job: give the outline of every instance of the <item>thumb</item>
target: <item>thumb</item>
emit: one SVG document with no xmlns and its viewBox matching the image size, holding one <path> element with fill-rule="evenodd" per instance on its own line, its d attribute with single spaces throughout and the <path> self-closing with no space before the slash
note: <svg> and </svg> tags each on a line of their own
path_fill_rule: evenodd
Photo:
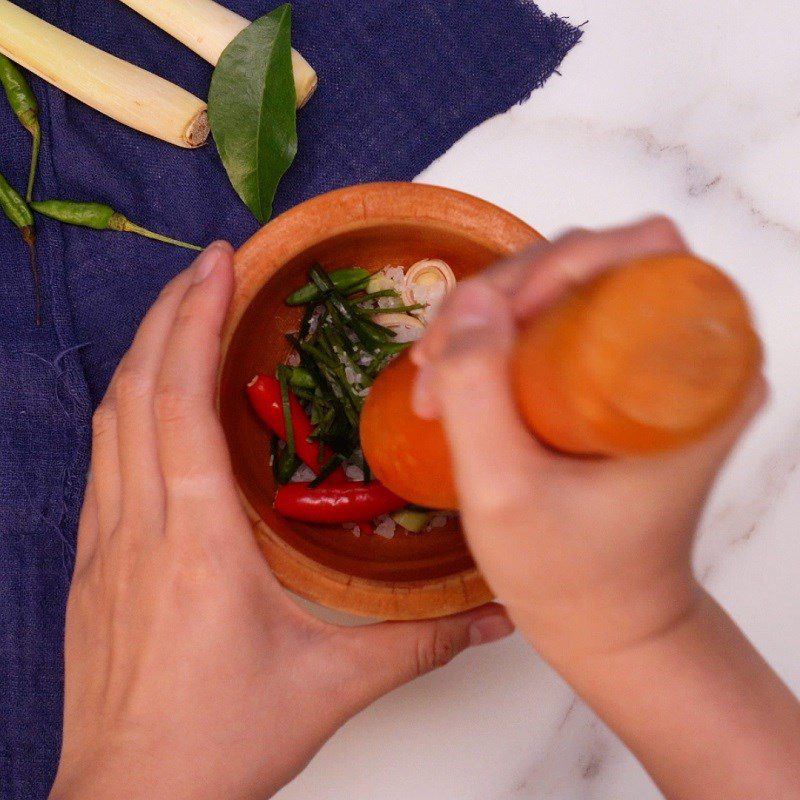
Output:
<svg viewBox="0 0 800 800">
<path fill-rule="evenodd" d="M 340 629 L 337 646 L 339 658 L 344 654 L 349 673 L 347 682 L 355 694 L 353 701 L 357 709 L 362 708 L 393 689 L 448 663 L 457 655 L 469 647 L 496 641 L 511 634 L 514 628 L 502 605 L 491 603 L 463 613 L 438 619 L 410 622 L 390 622 Z"/>
<path fill-rule="evenodd" d="M 448 338 L 438 356 L 422 368 L 418 381 L 429 370 L 439 413 L 451 451 L 461 510 L 467 522 L 467 528 L 493 517 L 495 512 L 514 506 L 517 501 L 530 495 L 532 480 L 553 457 L 527 430 L 516 407 L 510 372 L 515 330 L 508 299 L 483 282 L 466 282 L 453 296 L 448 312 L 451 316 Z"/>
</svg>

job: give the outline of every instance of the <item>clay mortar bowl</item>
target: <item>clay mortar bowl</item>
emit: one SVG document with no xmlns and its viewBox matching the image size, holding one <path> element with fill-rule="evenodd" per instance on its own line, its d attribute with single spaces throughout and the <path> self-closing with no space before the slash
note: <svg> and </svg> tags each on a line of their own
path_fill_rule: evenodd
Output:
<svg viewBox="0 0 800 800">
<path fill-rule="evenodd" d="M 421 535 L 396 534 L 391 541 L 376 535 L 356 537 L 348 530 L 295 523 L 277 516 L 272 507 L 275 488 L 269 463 L 270 435 L 252 412 L 245 394 L 245 386 L 256 372 L 271 373 L 290 351 L 284 334 L 297 328 L 301 311 L 287 307 L 283 301 L 290 292 L 307 282 L 307 268 L 317 261 L 328 270 L 357 265 L 374 271 L 390 264 L 408 266 L 425 257 L 443 258 L 461 279 L 541 238 L 532 228 L 506 211 L 472 196 L 443 188 L 409 183 L 377 183 L 350 187 L 314 198 L 277 217 L 258 232 L 237 252 L 235 260 L 236 290 L 223 333 L 223 355 L 219 383 L 219 409 L 240 491 L 261 549 L 278 579 L 291 591 L 327 607 L 357 615 L 387 619 L 419 619 L 454 613 L 488 602 L 492 594 L 475 567 L 456 521 Z"/>
</svg>

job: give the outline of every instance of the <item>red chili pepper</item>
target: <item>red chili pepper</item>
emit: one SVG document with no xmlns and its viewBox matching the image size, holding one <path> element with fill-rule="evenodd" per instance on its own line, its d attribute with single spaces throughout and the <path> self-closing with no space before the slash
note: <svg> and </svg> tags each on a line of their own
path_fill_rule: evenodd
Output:
<svg viewBox="0 0 800 800">
<path fill-rule="evenodd" d="M 276 377 L 260 374 L 253 378 L 247 386 L 247 394 L 254 409 L 259 417 L 281 440 L 286 441 L 286 430 L 279 382 Z M 314 430 L 311 422 L 295 395 L 291 391 L 289 396 L 291 417 L 297 456 L 317 475 L 333 455 L 330 448 L 323 446 L 320 464 L 318 445 L 308 440 Z M 331 482 L 345 481 L 347 476 L 340 465 L 327 479 Z"/>
<path fill-rule="evenodd" d="M 406 501 L 391 492 L 376 480 L 368 484 L 356 483 L 325 485 L 313 489 L 309 488 L 309 483 L 290 483 L 278 488 L 274 505 L 276 511 L 286 517 L 302 521 L 316 523 L 339 524 L 349 522 L 357 523 L 399 510 L 407 505 Z"/>
</svg>

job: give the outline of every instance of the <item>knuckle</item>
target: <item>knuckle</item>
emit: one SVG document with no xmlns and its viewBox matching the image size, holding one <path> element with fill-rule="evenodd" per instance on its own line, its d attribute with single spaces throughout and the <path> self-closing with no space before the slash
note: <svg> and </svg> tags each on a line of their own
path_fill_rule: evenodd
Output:
<svg viewBox="0 0 800 800">
<path fill-rule="evenodd" d="M 580 227 L 574 227 L 567 230 L 558 238 L 557 243 L 559 244 L 568 246 L 577 244 L 581 244 L 592 235 L 592 231 L 586 228 Z"/>
<path fill-rule="evenodd" d="M 114 392 L 116 401 L 122 406 L 142 399 L 147 393 L 148 388 L 146 376 L 141 369 L 135 366 L 127 359 L 123 359 L 114 378 Z"/>
<path fill-rule="evenodd" d="M 202 308 L 197 302 L 193 302 L 193 294 L 191 289 L 184 300 L 180 305 L 176 313 L 175 326 L 178 331 L 204 331 L 206 327 L 205 315 L 202 312 Z"/>
<path fill-rule="evenodd" d="M 482 491 L 471 498 L 471 513 L 484 525 L 490 524 L 494 527 L 504 528 L 519 522 L 521 508 L 529 503 L 534 487 L 517 488 L 502 481 L 495 481 L 486 485 Z"/>
<path fill-rule="evenodd" d="M 135 564 L 141 553 L 141 542 L 150 532 L 139 516 L 124 509 L 120 519 L 112 533 L 113 543 L 113 558 L 117 564 Z"/>
<path fill-rule="evenodd" d="M 563 248 L 553 253 L 550 267 L 554 273 L 569 284 L 579 283 L 586 279 L 590 271 L 589 265 L 592 260 L 592 252 L 597 240 L 585 234 L 570 241 L 566 241 Z"/>
<path fill-rule="evenodd" d="M 653 235 L 670 244 L 678 244 L 683 242 L 682 236 L 678 227 L 674 221 L 669 217 L 665 215 L 657 215 L 648 220 L 647 224 Z"/>
<path fill-rule="evenodd" d="M 158 297 L 158 301 L 165 301 L 169 302 L 184 295 L 186 288 L 185 282 L 186 282 L 185 272 L 182 272 L 167 283 L 161 290 Z"/>
<path fill-rule="evenodd" d="M 599 234 L 583 229 L 571 229 L 550 243 L 544 246 L 537 260 L 532 286 L 541 288 L 542 283 L 559 285 L 564 282 L 580 281 L 584 275 L 586 262 L 596 246 Z"/>
<path fill-rule="evenodd" d="M 167 571 L 167 582 L 174 599 L 179 604 L 186 602 L 190 608 L 197 608 L 196 604 L 203 600 L 218 603 L 225 598 L 225 589 L 227 585 L 225 559 L 219 554 L 213 553 L 209 548 L 193 546 L 185 541 L 183 537 L 179 537 L 171 550 Z"/>
<path fill-rule="evenodd" d="M 430 632 L 420 638 L 417 649 L 416 658 L 416 670 L 418 675 L 422 675 L 444 666 L 450 662 L 455 655 L 456 648 L 452 638 L 442 624 L 435 624 Z"/>
<path fill-rule="evenodd" d="M 191 416 L 193 400 L 191 395 L 182 387 L 169 384 L 156 387 L 153 403 L 153 410 L 157 421 L 165 425 L 185 422 Z"/>
<path fill-rule="evenodd" d="M 221 498 L 227 498 L 231 488 L 229 475 L 224 472 L 222 468 L 213 469 L 206 465 L 199 465 L 193 468 L 182 468 L 180 472 L 168 471 L 165 477 L 166 484 L 169 495 L 175 499 L 201 502 L 212 496 L 217 504 Z M 218 511 L 221 506 L 217 505 Z"/>
<path fill-rule="evenodd" d="M 103 400 L 94 413 L 92 417 L 92 428 L 93 438 L 97 439 L 106 437 L 114 432 L 116 427 L 116 414 L 111 404 L 107 400 Z"/>
<path fill-rule="evenodd" d="M 185 555 L 181 558 L 177 558 L 173 564 L 172 575 L 172 585 L 175 592 L 180 595 L 187 597 L 192 597 L 210 587 L 216 573 L 208 559 L 201 557 L 196 553 L 191 556 Z"/>
</svg>

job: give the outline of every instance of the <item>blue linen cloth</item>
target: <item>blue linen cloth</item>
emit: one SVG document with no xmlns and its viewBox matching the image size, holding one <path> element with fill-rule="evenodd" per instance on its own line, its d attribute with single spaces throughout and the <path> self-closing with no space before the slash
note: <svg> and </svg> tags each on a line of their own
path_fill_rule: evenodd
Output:
<svg viewBox="0 0 800 800">
<path fill-rule="evenodd" d="M 0 218 L 0 797 L 6 800 L 45 798 L 52 780 L 60 746 L 63 681 L 63 619 L 90 448 L 90 417 L 143 315 L 163 285 L 191 262 L 191 253 L 126 234 L 96 232 L 39 220 L 39 251 L 44 297 L 43 326 L 34 328 L 31 284 L 24 247 L 15 230 Z M 471 128 L 523 100 L 552 74 L 581 34 L 577 27 L 522 0 L 295 0 L 293 42 L 320 73 L 319 90 L 299 116 L 299 155 L 278 191 L 276 213 L 320 192 L 361 181 L 412 179 Z M 197 151 L 183 151 L 118 125 L 36 79 L 45 142 L 36 197 L 105 201 L 142 226 L 200 244 L 224 237 L 239 245 L 257 229 L 257 223 L 231 189 L 212 143 Z M 75 35 L 205 96 L 212 70 L 206 63 L 116 0 L 21 0 L 20 5 Z M 0 169 L 16 187 L 24 186 L 30 142 L 3 101 L 0 105 Z M 226 0 L 238 12 L 252 19 L 273 8 L 268 0 Z"/>
</svg>

